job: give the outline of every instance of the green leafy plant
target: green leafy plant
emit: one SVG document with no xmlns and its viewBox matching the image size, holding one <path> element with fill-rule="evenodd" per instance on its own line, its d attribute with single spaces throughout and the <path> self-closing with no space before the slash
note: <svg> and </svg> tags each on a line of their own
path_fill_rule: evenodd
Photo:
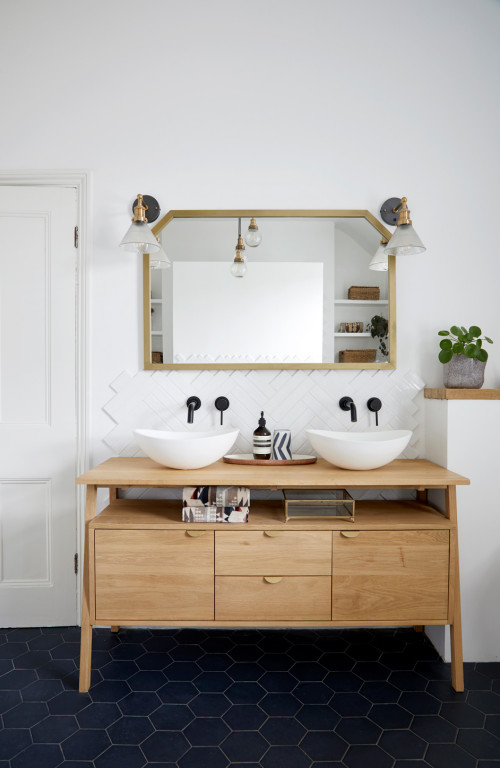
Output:
<svg viewBox="0 0 500 768">
<path fill-rule="evenodd" d="M 488 358 L 488 353 L 482 345 L 484 340 L 491 344 L 494 342 L 488 337 L 483 335 L 480 328 L 476 326 L 472 326 L 468 329 L 462 326 L 453 325 L 449 330 L 443 330 L 438 332 L 439 336 L 451 337 L 440 340 L 440 344 L 439 361 L 444 364 L 450 362 L 453 356 L 463 354 L 469 358 L 475 358 L 482 362 L 486 362 Z"/>
<path fill-rule="evenodd" d="M 387 357 L 389 353 L 386 342 L 388 338 L 388 323 L 387 319 L 380 315 L 375 315 L 367 325 L 367 330 L 370 331 L 372 338 L 379 338 L 379 349 L 382 355 Z"/>
</svg>

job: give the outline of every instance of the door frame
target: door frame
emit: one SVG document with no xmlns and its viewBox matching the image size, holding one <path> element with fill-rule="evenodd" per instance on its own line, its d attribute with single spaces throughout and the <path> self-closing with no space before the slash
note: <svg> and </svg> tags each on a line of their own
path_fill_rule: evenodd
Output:
<svg viewBox="0 0 500 768">
<path fill-rule="evenodd" d="M 89 314 L 88 277 L 90 246 L 90 232 L 91 172 L 83 169 L 61 171 L 50 170 L 16 170 L 0 171 L 0 186 L 18 186 L 73 187 L 77 193 L 77 222 L 79 239 L 76 257 L 75 285 L 76 299 L 75 375 L 76 399 L 76 464 L 77 476 L 88 470 L 89 390 L 89 351 L 88 346 L 89 334 L 88 330 Z M 85 487 L 78 485 L 76 489 L 76 549 L 79 564 L 76 595 L 76 614 L 78 625 L 81 621 L 81 606 L 85 509 Z"/>
</svg>

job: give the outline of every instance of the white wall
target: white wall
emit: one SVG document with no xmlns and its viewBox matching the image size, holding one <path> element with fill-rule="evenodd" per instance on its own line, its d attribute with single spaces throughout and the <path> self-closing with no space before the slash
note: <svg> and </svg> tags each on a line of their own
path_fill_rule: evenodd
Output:
<svg viewBox="0 0 500 768">
<path fill-rule="evenodd" d="M 93 249 L 90 286 L 91 456 L 94 463 L 110 453 L 101 440 L 111 426 L 103 406 L 111 397 L 110 383 L 125 369 L 135 374 L 142 366 L 141 266 L 135 257 L 116 248 L 129 222 L 131 203 L 138 192 L 155 195 L 165 211 L 171 208 L 367 208 L 376 215 L 387 197 L 407 195 L 416 230 L 427 245 L 427 253 L 397 261 L 398 367 L 415 371 L 429 385 L 440 386 L 443 372 L 437 360 L 437 330 L 455 323 L 480 325 L 496 342 L 487 367 L 485 386 L 500 386 L 498 287 L 500 271 L 494 216 L 498 200 L 500 102 L 498 98 L 500 4 L 494 0 L 421 0 L 417 3 L 362 0 L 255 0 L 251 4 L 232 0 L 150 0 L 143 10 L 130 0 L 44 0 L 23 0 L 3 5 L 0 68 L 2 103 L 2 165 L 5 169 L 84 168 L 93 171 Z"/>
<path fill-rule="evenodd" d="M 469 661 L 498 661 L 500 657 L 500 614 L 498 610 L 498 594 L 500 579 L 499 505 L 495 479 L 498 474 L 498 436 L 500 432 L 500 400 L 426 400 L 427 420 L 427 457 L 437 463 L 450 466 L 455 471 L 471 479 L 471 485 L 457 487 L 463 639 L 464 660 Z M 428 634 L 448 661 L 450 657 L 448 637 L 441 627 L 428 627 Z"/>
</svg>

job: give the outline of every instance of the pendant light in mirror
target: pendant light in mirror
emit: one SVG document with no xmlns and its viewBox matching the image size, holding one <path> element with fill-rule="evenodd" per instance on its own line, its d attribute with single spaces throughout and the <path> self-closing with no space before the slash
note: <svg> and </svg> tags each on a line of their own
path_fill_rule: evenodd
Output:
<svg viewBox="0 0 500 768">
<path fill-rule="evenodd" d="M 410 212 L 407 207 L 407 198 L 403 197 L 402 199 L 394 198 L 390 198 L 384 202 L 380 211 L 382 219 L 387 223 L 392 225 L 396 224 L 396 229 L 388 244 L 386 249 L 388 255 L 411 255 L 424 252 L 426 249 L 419 237 L 413 228 L 410 216 Z"/>
<path fill-rule="evenodd" d="M 369 264 L 369 269 L 377 271 L 388 271 L 388 255 L 387 251 L 386 246 L 388 242 L 385 238 L 381 238 L 380 244 L 371 260 Z"/>
<path fill-rule="evenodd" d="M 245 237 L 245 242 L 248 246 L 252 247 L 256 247 L 260 244 L 262 240 L 262 236 L 260 233 L 254 217 L 252 217 Z"/>
<path fill-rule="evenodd" d="M 231 267 L 231 274 L 235 277 L 244 277 L 247 269 L 243 253 L 245 248 L 241 234 L 241 217 L 238 220 L 238 237 L 235 251 L 235 255 L 233 263 Z"/>
<path fill-rule="evenodd" d="M 150 196 L 138 194 L 137 199 L 134 203 L 133 208 L 134 215 L 132 219 L 132 223 L 119 245 L 125 249 L 125 250 L 151 254 L 160 250 L 160 245 L 150 228 L 149 224 L 156 220 L 160 213 L 160 208 L 156 199 Z"/>
<path fill-rule="evenodd" d="M 155 237 L 158 242 L 160 247 L 154 254 L 150 254 L 150 269 L 165 269 L 171 267 L 171 262 L 166 253 L 157 236 Z"/>
</svg>

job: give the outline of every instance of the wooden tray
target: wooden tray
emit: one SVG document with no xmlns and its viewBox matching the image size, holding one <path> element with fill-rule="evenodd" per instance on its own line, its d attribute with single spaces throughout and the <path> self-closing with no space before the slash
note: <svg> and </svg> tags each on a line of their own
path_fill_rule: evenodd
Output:
<svg viewBox="0 0 500 768">
<path fill-rule="evenodd" d="M 316 456 L 300 454 L 293 454 L 293 458 L 290 460 L 276 460 L 270 459 L 266 460 L 253 458 L 253 454 L 236 454 L 232 455 L 227 455 L 223 457 L 224 462 L 235 464 L 276 466 L 291 465 L 301 465 L 314 463 L 318 460 Z"/>
</svg>

